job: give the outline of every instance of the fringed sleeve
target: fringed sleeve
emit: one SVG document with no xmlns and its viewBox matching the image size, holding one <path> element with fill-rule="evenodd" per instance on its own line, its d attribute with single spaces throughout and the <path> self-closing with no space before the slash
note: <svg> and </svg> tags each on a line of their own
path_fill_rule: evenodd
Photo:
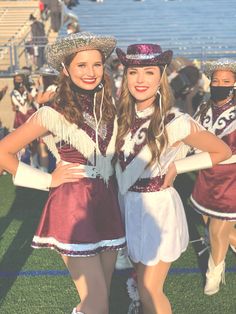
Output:
<svg viewBox="0 0 236 314">
<path fill-rule="evenodd" d="M 57 150 L 56 143 L 64 142 L 70 145 L 76 149 L 87 159 L 88 159 L 93 166 L 94 162 L 94 152 L 96 148 L 96 144 L 83 129 L 77 127 L 77 125 L 66 120 L 64 116 L 52 108 L 48 106 L 44 106 L 37 111 L 31 118 L 35 120 L 35 123 L 39 124 L 46 128 L 50 132 L 49 135 L 44 136 L 43 139 L 51 152 L 52 152 L 58 162 L 60 159 L 60 157 Z M 97 171 L 106 182 L 108 182 L 109 178 L 114 172 L 111 162 L 114 154 L 115 148 L 115 142 L 117 130 L 117 122 L 115 118 L 114 125 L 114 131 L 110 142 L 107 149 L 106 156 L 103 156 L 100 151 L 96 151 L 96 167 Z"/>
</svg>

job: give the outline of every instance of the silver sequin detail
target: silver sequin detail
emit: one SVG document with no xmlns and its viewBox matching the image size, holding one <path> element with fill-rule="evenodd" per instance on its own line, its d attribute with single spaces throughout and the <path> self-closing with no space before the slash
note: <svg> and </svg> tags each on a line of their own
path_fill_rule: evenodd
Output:
<svg viewBox="0 0 236 314">
<path fill-rule="evenodd" d="M 73 53 L 86 50 L 91 50 L 93 49 L 101 51 L 106 59 L 111 54 L 114 49 L 116 45 L 116 39 L 111 36 L 103 36 L 97 35 L 87 32 L 79 32 L 81 33 L 71 34 L 59 39 L 55 42 L 46 46 L 46 57 L 49 65 L 55 69 L 59 71 L 62 69 L 62 62 L 64 61 L 65 57 Z"/>
<path fill-rule="evenodd" d="M 155 54 L 148 54 L 150 55 L 142 54 L 133 54 L 135 55 L 130 54 L 128 55 L 127 53 L 126 58 L 128 59 L 136 60 L 135 59 L 141 60 L 139 59 L 143 60 L 147 60 L 152 59 L 161 55 L 161 53 L 157 53 Z"/>
<path fill-rule="evenodd" d="M 203 64 L 204 66 L 204 71 L 207 76 L 207 77 L 211 79 L 211 77 L 214 71 L 219 70 L 229 70 L 235 73 L 236 73 L 236 60 L 227 58 L 220 58 L 220 59 L 212 61 L 207 61 Z"/>
<path fill-rule="evenodd" d="M 96 129 L 96 125 L 94 117 L 93 117 L 89 114 L 85 112 L 83 112 L 83 116 L 85 120 L 85 123 L 94 130 Z M 107 129 L 105 124 L 101 125 L 100 126 L 98 132 L 99 135 L 104 141 L 107 135 Z"/>
</svg>

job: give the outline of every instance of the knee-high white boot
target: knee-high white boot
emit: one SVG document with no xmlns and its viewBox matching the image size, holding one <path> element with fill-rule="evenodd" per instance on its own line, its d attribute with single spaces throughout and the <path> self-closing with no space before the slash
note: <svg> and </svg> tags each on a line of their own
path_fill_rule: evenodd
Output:
<svg viewBox="0 0 236 314">
<path fill-rule="evenodd" d="M 206 275 L 206 284 L 204 289 L 204 293 L 208 295 L 212 295 L 218 292 L 219 291 L 220 283 L 221 282 L 225 284 L 225 261 L 223 261 L 216 266 L 214 263 L 212 256 L 210 255 L 208 262 L 208 269 Z"/>
</svg>

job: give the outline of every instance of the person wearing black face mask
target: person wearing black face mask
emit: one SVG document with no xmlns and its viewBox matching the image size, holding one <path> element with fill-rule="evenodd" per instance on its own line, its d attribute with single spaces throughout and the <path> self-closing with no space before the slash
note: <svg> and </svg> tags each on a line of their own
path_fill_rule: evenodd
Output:
<svg viewBox="0 0 236 314">
<path fill-rule="evenodd" d="M 21 125 L 33 114 L 36 110 L 33 105 L 33 97 L 28 91 L 24 83 L 24 75 L 20 74 L 16 74 L 14 77 L 13 81 L 14 87 L 13 91 L 11 93 L 11 99 L 13 110 L 15 113 L 14 126 L 13 124 L 14 129 L 18 128 Z"/>
<path fill-rule="evenodd" d="M 209 232 L 210 250 L 210 256 L 208 262 L 208 269 L 206 275 L 206 283 L 204 293 L 211 296 L 219 291 L 221 281 L 224 282 L 225 259 L 229 245 L 236 254 L 236 200 L 235 196 L 236 190 L 236 101 L 235 93 L 236 77 L 236 60 L 223 58 L 205 64 L 205 71 L 210 80 L 210 99 L 201 105 L 195 116 L 198 121 L 207 129 L 216 135 L 228 144 L 232 151 L 232 157 L 221 164 L 217 165 L 210 169 L 200 171 L 190 198 L 193 206 L 196 210 L 202 214 Z"/>
<path fill-rule="evenodd" d="M 219 86 L 211 85 L 210 88 L 211 100 L 216 103 L 216 104 L 229 98 L 231 99 L 234 94 L 234 86 Z M 215 82 L 211 83 L 214 84 L 214 83 Z M 220 103 L 219 105 L 221 105 Z"/>
</svg>

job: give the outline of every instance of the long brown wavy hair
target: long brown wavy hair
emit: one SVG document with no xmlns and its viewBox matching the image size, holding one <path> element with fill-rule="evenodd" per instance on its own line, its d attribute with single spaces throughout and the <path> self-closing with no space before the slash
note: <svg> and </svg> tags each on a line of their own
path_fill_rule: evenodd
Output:
<svg viewBox="0 0 236 314">
<path fill-rule="evenodd" d="M 73 86 L 72 80 L 61 71 L 58 86 L 57 92 L 55 98 L 55 106 L 58 111 L 63 114 L 66 119 L 72 123 L 74 123 L 80 127 L 81 127 L 83 120 L 82 109 L 81 104 L 82 100 L 80 94 L 74 91 Z M 109 75 L 104 70 L 104 92 L 103 103 L 102 118 L 102 122 L 107 122 L 114 118 L 116 113 L 116 109 L 113 103 L 112 93 L 111 82 Z M 102 90 L 97 92 L 96 97 L 96 115 L 99 120 L 99 109 L 102 98 Z M 72 61 L 76 54 L 75 53 L 65 57 L 64 64 L 67 69 Z"/>
<path fill-rule="evenodd" d="M 135 99 L 130 93 L 128 89 L 127 78 L 127 68 L 125 68 L 124 73 L 121 91 L 121 94 L 118 107 L 118 132 L 116 144 L 116 149 L 117 153 L 118 153 L 122 145 L 123 140 L 126 134 L 128 133 L 134 122 L 135 116 Z M 149 166 L 154 164 L 155 160 L 159 160 L 161 154 L 168 142 L 167 133 L 164 127 L 164 131 L 160 137 L 158 137 L 158 145 L 157 142 L 157 137 L 161 132 L 161 122 L 162 118 L 160 113 L 159 100 L 159 96 L 158 93 L 154 103 L 154 109 L 148 129 L 147 134 L 147 143 L 151 151 L 152 156 L 151 160 L 148 165 Z M 160 86 L 160 91 L 162 99 L 162 113 L 166 119 L 168 112 L 173 105 L 174 99 L 171 89 L 168 82 L 167 76 L 165 72 L 162 67 L 160 67 L 162 75 Z"/>
</svg>

